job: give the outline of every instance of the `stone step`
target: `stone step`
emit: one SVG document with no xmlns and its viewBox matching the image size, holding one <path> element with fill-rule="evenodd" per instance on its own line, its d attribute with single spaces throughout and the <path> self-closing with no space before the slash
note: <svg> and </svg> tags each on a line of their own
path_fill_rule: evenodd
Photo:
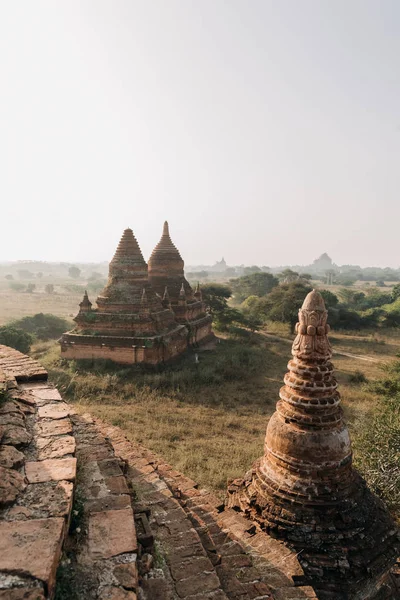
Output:
<svg viewBox="0 0 400 600">
<path fill-rule="evenodd" d="M 163 573 L 159 581 L 152 581 L 148 578 L 143 589 L 157 587 L 158 595 L 163 587 L 163 595 L 156 596 L 162 598 L 218 598 L 264 600 L 282 597 L 274 594 L 266 580 L 272 579 L 275 587 L 283 590 L 294 589 L 293 579 L 281 569 L 269 567 L 268 572 L 262 573 L 247 546 L 238 541 L 252 537 L 250 523 L 232 511 L 221 513 L 221 502 L 206 490 L 200 490 L 194 481 L 184 476 L 155 455 L 137 443 L 129 442 L 119 428 L 106 425 L 96 420 L 101 431 L 113 445 L 116 454 L 127 462 L 127 477 L 135 493 L 138 509 L 147 508 L 150 512 L 150 524 L 154 533 L 156 546 L 164 560 Z M 305 598 L 316 598 L 310 592 Z M 279 546 L 281 558 L 283 547 Z M 298 562 L 295 569 L 299 572 Z"/>
<path fill-rule="evenodd" d="M 54 596 L 56 574 L 71 515 L 73 488 L 76 472 L 75 443 L 73 438 L 62 431 L 52 432 L 52 425 L 60 422 L 58 409 L 62 409 L 62 420 L 71 428 L 69 407 L 63 403 L 57 391 L 44 380 L 38 389 L 36 382 L 29 381 L 29 373 L 33 367 L 28 361 L 28 372 L 24 355 L 18 362 L 18 353 L 11 351 L 15 366 L 9 362 L 4 366 L 8 377 L 20 377 L 26 382 L 22 385 L 14 384 L 0 404 L 0 515 L 0 599 L 15 600 L 43 600 Z M 40 433 L 45 425 L 48 429 L 48 435 L 44 439 Z M 1 346 L 0 361 L 7 352 Z M 41 371 L 35 367 L 36 376 Z"/>
</svg>

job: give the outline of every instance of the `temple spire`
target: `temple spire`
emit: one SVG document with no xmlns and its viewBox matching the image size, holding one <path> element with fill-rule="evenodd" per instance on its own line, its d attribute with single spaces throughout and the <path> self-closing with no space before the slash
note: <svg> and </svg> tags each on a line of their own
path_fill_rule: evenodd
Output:
<svg viewBox="0 0 400 600">
<path fill-rule="evenodd" d="M 170 308 L 171 306 L 170 297 L 169 295 L 168 288 L 166 285 L 162 299 L 162 303 L 165 308 Z"/>
<path fill-rule="evenodd" d="M 163 227 L 163 231 L 162 235 L 164 236 L 168 236 L 169 238 L 169 228 L 168 221 L 165 221 Z"/>
<path fill-rule="evenodd" d="M 179 295 L 179 304 L 186 304 L 187 301 L 185 288 L 183 282 L 182 284 Z"/>
<path fill-rule="evenodd" d="M 80 312 L 88 312 L 91 310 L 92 304 L 89 299 L 87 291 L 85 290 L 82 302 L 79 304 L 80 310 Z"/>
<path fill-rule="evenodd" d="M 366 484 L 352 467 L 352 448 L 348 429 L 343 419 L 340 396 L 331 361 L 332 351 L 327 335 L 330 329 L 327 323 L 328 315 L 322 295 L 314 290 L 307 295 L 300 310 L 292 352 L 275 412 L 268 422 L 263 455 L 253 466 L 244 479 L 234 481 L 228 488 L 227 506 L 241 511 L 259 523 L 262 529 L 300 549 L 305 571 L 321 583 L 321 589 L 327 589 L 341 578 L 340 586 L 356 587 L 377 559 L 379 553 L 386 556 L 389 564 L 398 554 L 399 550 L 390 516 L 366 488 Z M 344 578 L 340 568 L 341 564 L 348 565 Z"/>
<path fill-rule="evenodd" d="M 194 297 L 195 297 L 197 301 L 202 301 L 202 294 L 199 283 L 198 281 L 196 288 L 195 287 Z"/>
</svg>

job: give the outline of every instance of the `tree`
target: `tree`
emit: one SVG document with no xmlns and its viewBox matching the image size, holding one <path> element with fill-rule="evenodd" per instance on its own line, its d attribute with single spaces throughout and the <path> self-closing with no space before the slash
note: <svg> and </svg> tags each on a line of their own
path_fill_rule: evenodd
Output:
<svg viewBox="0 0 400 600">
<path fill-rule="evenodd" d="M 16 292 L 20 292 L 25 291 L 26 287 L 26 285 L 22 283 L 11 281 L 13 282 L 9 283 L 9 287 L 14 291 Z"/>
<path fill-rule="evenodd" d="M 397 300 L 400 296 L 400 284 L 397 284 L 393 287 L 392 292 L 392 297 L 393 301 Z"/>
<path fill-rule="evenodd" d="M 31 279 L 35 278 L 35 274 L 32 272 L 26 269 L 21 269 L 23 270 L 18 270 L 18 275 L 20 279 Z"/>
<path fill-rule="evenodd" d="M 235 325 L 249 328 L 253 331 L 259 327 L 261 323 L 253 318 L 248 318 L 239 310 L 228 305 L 228 301 L 232 294 L 231 290 L 228 286 L 220 284 L 205 284 L 202 288 L 203 299 L 209 311 L 213 317 L 214 323 L 219 330 L 227 330 L 230 326 Z"/>
<path fill-rule="evenodd" d="M 278 274 L 279 281 L 286 284 L 291 283 L 297 281 L 300 277 L 299 273 L 294 271 L 289 268 L 285 269 L 285 270 Z"/>
<path fill-rule="evenodd" d="M 26 288 L 26 292 L 29 293 L 33 293 L 36 288 L 36 285 L 32 283 L 29 283 Z"/>
<path fill-rule="evenodd" d="M 329 290 L 320 290 L 320 292 L 324 300 L 327 309 L 336 307 L 339 303 L 339 299 L 338 298 L 334 293 Z"/>
<path fill-rule="evenodd" d="M 9 280 L 13 280 L 14 278 L 12 274 L 7 274 L 5 277 L 5 279 Z"/>
<path fill-rule="evenodd" d="M 62 318 L 51 314 L 38 313 L 33 316 L 24 317 L 11 323 L 12 326 L 18 329 L 26 332 L 34 336 L 40 340 L 58 339 L 62 334 L 70 328 L 69 322 Z"/>
<path fill-rule="evenodd" d="M 272 290 L 265 298 L 265 308 L 267 316 L 270 320 L 288 323 L 292 331 L 298 320 L 298 312 L 306 296 L 313 288 L 300 282 L 296 281 L 288 284 L 282 284 Z"/>
<path fill-rule="evenodd" d="M 52 284 L 46 284 L 45 288 L 45 292 L 48 294 L 53 294 L 54 292 L 54 285 Z"/>
<path fill-rule="evenodd" d="M 70 266 L 68 270 L 68 273 L 71 278 L 76 279 L 80 277 L 81 271 L 78 267 L 74 266 Z"/>
<path fill-rule="evenodd" d="M 227 301 L 231 297 L 232 293 L 231 288 L 227 286 L 222 284 L 217 284 L 211 283 L 203 285 L 201 289 L 202 293 L 203 299 L 210 313 L 213 315 L 225 310 L 228 306 Z"/>
<path fill-rule="evenodd" d="M 233 279 L 229 282 L 236 300 L 241 303 L 250 296 L 256 296 L 260 297 L 269 293 L 272 289 L 278 285 L 278 279 L 270 273 L 263 272 L 259 272 Z"/>
<path fill-rule="evenodd" d="M 254 265 L 250 267 L 245 267 L 243 271 L 245 275 L 252 275 L 250 274 L 261 272 L 261 270 L 258 266 Z"/>
<path fill-rule="evenodd" d="M 352 306 L 356 306 L 362 302 L 366 297 L 364 293 L 349 289 L 343 288 L 339 290 L 338 295 L 342 302 L 347 305 Z"/>
<path fill-rule="evenodd" d="M 33 337 L 28 333 L 11 325 L 7 325 L 0 328 L 0 344 L 6 345 L 11 347 L 25 354 L 29 352 L 31 345 L 33 341 Z"/>
</svg>

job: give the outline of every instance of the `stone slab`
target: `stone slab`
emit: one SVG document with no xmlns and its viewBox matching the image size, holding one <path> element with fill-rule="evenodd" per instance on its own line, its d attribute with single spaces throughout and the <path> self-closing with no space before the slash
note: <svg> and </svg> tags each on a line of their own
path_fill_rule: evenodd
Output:
<svg viewBox="0 0 400 600">
<path fill-rule="evenodd" d="M 40 418 L 60 419 L 63 418 L 68 417 L 69 413 L 69 409 L 67 404 L 63 402 L 53 403 L 47 404 L 38 408 L 38 414 Z"/>
<path fill-rule="evenodd" d="M 62 518 L 43 519 L 24 521 L 0 522 L 0 571 L 13 572 L 33 577 L 45 582 L 49 589 L 50 593 L 54 586 L 56 570 L 60 558 L 65 522 Z"/>
<path fill-rule="evenodd" d="M 72 433 L 72 426 L 70 420 L 66 418 L 66 419 L 53 420 L 45 421 L 41 421 L 39 425 L 39 430 L 40 436 L 45 437 L 68 434 Z"/>
<path fill-rule="evenodd" d="M 38 438 L 36 441 L 36 446 L 38 450 L 38 456 L 39 460 L 42 460 L 56 458 L 60 458 L 68 454 L 74 454 L 76 445 L 74 437 L 66 435 L 53 438 L 49 437 Z"/>
<path fill-rule="evenodd" d="M 137 544 L 135 528 L 132 509 L 123 509 L 121 510 L 113 510 L 90 514 L 89 519 L 89 537 L 88 541 L 89 549 L 89 553 L 93 559 L 110 558 L 126 552 L 137 552 Z"/>
<path fill-rule="evenodd" d="M 36 398 L 40 400 L 56 400 L 61 401 L 62 397 L 56 388 L 48 387 L 40 387 L 38 388 L 34 387 L 30 389 L 31 394 Z"/>
<path fill-rule="evenodd" d="M 100 595 L 98 596 L 98 600 L 137 600 L 137 596 L 135 592 L 126 590 L 122 588 L 113 586 L 105 586 L 101 591 Z"/>
<path fill-rule="evenodd" d="M 39 483 L 49 481 L 74 480 L 76 475 L 76 458 L 70 457 L 68 458 L 50 459 L 34 462 L 27 462 L 25 466 L 26 477 L 30 483 Z"/>
<path fill-rule="evenodd" d="M 16 505 L 12 506 L 7 512 L 5 518 L 9 520 L 39 519 L 51 517 L 67 517 L 70 513 L 72 506 L 73 483 L 69 481 L 62 481 L 56 482 L 53 481 L 49 482 L 33 484 L 28 486 L 22 498 L 23 502 L 23 506 Z"/>
<path fill-rule="evenodd" d="M 4 506 L 12 503 L 26 487 L 25 479 L 19 472 L 8 468 L 0 467 L 0 506 Z"/>
<path fill-rule="evenodd" d="M 14 468 L 12 469 L 18 468 L 22 466 L 24 462 L 24 454 L 22 453 L 12 446 L 0 446 L 0 466 L 7 468 Z"/>
<path fill-rule="evenodd" d="M 0 590 L 0 600 L 45 600 L 43 589 L 38 587 L 32 588 L 16 588 L 4 590 Z"/>
</svg>

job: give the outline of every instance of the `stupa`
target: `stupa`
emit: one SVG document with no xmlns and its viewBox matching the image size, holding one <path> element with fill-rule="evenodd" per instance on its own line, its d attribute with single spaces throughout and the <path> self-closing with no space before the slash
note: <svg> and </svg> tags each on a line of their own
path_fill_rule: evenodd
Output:
<svg viewBox="0 0 400 600">
<path fill-rule="evenodd" d="M 168 222 L 166 221 L 163 227 L 162 237 L 152 253 L 148 263 L 149 271 L 149 281 L 153 289 L 162 297 L 164 306 L 170 306 L 175 314 L 176 320 L 180 323 L 186 325 L 189 331 L 189 344 L 194 345 L 203 343 L 213 338 L 212 327 L 212 317 L 206 313 L 206 307 L 202 299 L 201 291 L 198 284 L 195 293 L 185 277 L 184 272 L 184 262 L 179 251 L 172 241 L 169 232 Z"/>
<path fill-rule="evenodd" d="M 395 525 L 383 503 L 371 493 L 365 482 L 352 466 L 352 452 L 349 431 L 343 419 L 340 396 L 331 361 L 332 352 L 328 337 L 327 313 L 321 293 L 313 290 L 306 298 L 299 312 L 299 322 L 296 327 L 297 336 L 292 346 L 292 356 L 276 408 L 268 424 L 263 457 L 256 462 L 243 480 L 235 480 L 228 486 L 227 505 L 243 513 L 258 524 L 264 532 L 285 542 L 297 553 L 307 579 L 305 583 L 313 586 L 319 599 L 391 599 L 399 597 L 391 586 L 390 569 L 400 552 L 399 536 Z"/>
<path fill-rule="evenodd" d="M 75 329 L 63 335 L 60 341 L 62 358 L 70 359 L 109 359 L 115 362 L 125 364 L 144 363 L 155 364 L 170 360 L 186 350 L 188 334 L 187 328 L 176 321 L 174 313 L 170 308 L 165 306 L 150 285 L 148 279 L 148 268 L 132 230 L 128 228 L 124 232 L 109 267 L 109 278 L 106 286 L 97 299 L 97 309 L 93 309 L 86 291 L 78 313 L 75 319 L 76 325 Z"/>
</svg>

